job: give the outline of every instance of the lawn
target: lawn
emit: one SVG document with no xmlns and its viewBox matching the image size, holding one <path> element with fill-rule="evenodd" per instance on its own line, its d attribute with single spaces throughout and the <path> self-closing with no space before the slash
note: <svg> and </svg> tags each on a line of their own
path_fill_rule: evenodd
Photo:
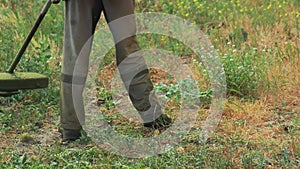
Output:
<svg viewBox="0 0 300 169">
<path fill-rule="evenodd" d="M 216 0 L 212 1 L 188 0 L 156 0 L 152 1 L 136 1 L 136 12 L 158 12 L 174 15 L 198 26 L 201 31 L 205 33 L 215 48 L 225 73 L 227 90 L 222 117 L 212 135 L 204 142 L 199 141 L 203 121 L 207 116 L 213 91 L 209 76 L 209 72 L 196 53 L 179 40 L 159 34 L 138 34 L 138 40 L 142 49 L 162 49 L 171 51 L 180 57 L 186 66 L 190 67 L 196 80 L 200 82 L 197 86 L 199 90 L 197 96 L 202 100 L 196 121 L 189 131 L 176 146 L 163 153 L 144 158 L 130 158 L 113 153 L 98 145 L 92 137 L 83 136 L 80 140 L 64 146 L 60 140 L 59 126 L 60 106 L 60 77 L 63 40 L 63 17 L 64 3 L 53 5 L 32 41 L 18 66 L 17 71 L 28 71 L 41 73 L 47 75 L 50 79 L 49 88 L 45 89 L 22 91 L 17 95 L 0 99 L 0 168 L 296 168 L 300 168 L 300 0 L 294 0 L 246 0 Z M 0 0 L 0 72 L 5 71 L 9 66 L 39 13 L 45 1 L 34 1 Z M 113 47 L 105 56 L 99 68 L 98 74 L 100 86 L 95 89 L 99 98 L 99 108 L 103 112 L 105 119 L 116 132 L 132 138 L 154 138 L 160 135 L 165 131 L 154 131 L 146 129 L 140 125 L 122 117 L 125 113 L 116 110 L 116 101 L 111 96 L 110 84 L 116 66 Z M 151 77 L 155 85 L 156 90 L 166 94 L 166 112 L 175 120 L 178 116 L 177 111 L 183 97 L 178 91 L 178 86 L 180 82 L 165 70 L 151 68 Z M 101 30 L 105 23 L 103 19 L 98 24 L 97 30 Z"/>
</svg>

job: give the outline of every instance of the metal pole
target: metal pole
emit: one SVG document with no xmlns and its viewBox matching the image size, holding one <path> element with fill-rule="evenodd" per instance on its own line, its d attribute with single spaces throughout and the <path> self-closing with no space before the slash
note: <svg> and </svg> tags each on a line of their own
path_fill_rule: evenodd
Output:
<svg viewBox="0 0 300 169">
<path fill-rule="evenodd" d="M 38 28 L 44 18 L 52 3 L 52 0 L 48 0 L 46 4 L 44 6 L 39 16 L 35 22 L 35 23 L 27 37 L 18 53 L 14 59 L 14 60 L 11 65 L 8 71 L 8 73 L 13 73 L 17 65 L 20 61 L 20 60 L 29 44 L 31 40 Z"/>
</svg>

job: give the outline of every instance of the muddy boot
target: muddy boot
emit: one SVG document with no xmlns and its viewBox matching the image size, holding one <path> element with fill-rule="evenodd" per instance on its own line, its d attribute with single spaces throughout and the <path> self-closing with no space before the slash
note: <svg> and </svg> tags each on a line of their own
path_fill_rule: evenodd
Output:
<svg viewBox="0 0 300 169">
<path fill-rule="evenodd" d="M 144 123 L 144 127 L 155 129 L 160 129 L 158 130 L 168 128 L 172 123 L 172 119 L 170 118 L 165 114 L 161 114 L 157 119 L 152 122 Z"/>
<path fill-rule="evenodd" d="M 63 129 L 62 132 L 62 142 L 69 142 L 74 141 L 80 138 L 81 136 L 81 129 L 77 130 Z"/>
</svg>

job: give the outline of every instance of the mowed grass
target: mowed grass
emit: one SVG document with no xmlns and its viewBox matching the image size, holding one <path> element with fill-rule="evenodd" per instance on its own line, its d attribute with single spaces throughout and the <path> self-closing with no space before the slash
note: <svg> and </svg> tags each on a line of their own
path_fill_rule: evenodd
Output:
<svg viewBox="0 0 300 169">
<path fill-rule="evenodd" d="M 200 128 L 202 120 L 206 118 L 208 109 L 207 105 L 202 107 L 197 121 L 187 136 L 174 148 L 160 155 L 141 159 L 132 159 L 116 155 L 99 147 L 89 137 L 84 137 L 80 140 L 66 146 L 60 144 L 59 123 L 60 103 L 59 94 L 60 64 L 62 52 L 63 36 L 63 3 L 52 7 L 30 45 L 18 67 L 18 71 L 32 71 L 45 74 L 49 77 L 51 82 L 48 89 L 29 91 L 23 91 L 18 95 L 7 98 L 0 98 L 0 168 L 300 168 L 300 162 L 300 69 L 300 0 L 279 1 L 273 0 L 265 1 L 251 0 L 247 1 L 233 0 L 200 1 L 176 0 L 169 1 L 161 0 L 136 2 L 136 12 L 162 12 L 177 15 L 199 26 L 202 31 L 206 33 L 217 50 L 226 74 L 227 88 L 227 101 L 224 108 L 223 116 L 214 134 L 204 143 L 199 143 Z M 44 2 L 22 2 L 14 0 L 0 0 L 0 50 L 0 70 L 5 72 L 31 27 Z M 140 43 L 143 48 L 160 48 L 172 51 L 188 61 L 201 84 L 198 86 L 208 95 L 210 87 L 207 74 L 194 53 L 181 43 L 173 39 L 159 35 L 138 35 Z M 148 136 L 153 137 L 161 133 L 156 131 L 152 132 L 147 131 L 138 124 L 123 119 L 115 112 L 110 93 L 101 88 L 98 91 L 103 103 L 101 108 L 105 113 L 110 124 L 114 126 L 117 131 L 135 138 L 140 138 Z M 170 88 L 158 83 L 156 88 L 169 92 L 175 99 L 170 101 L 170 108 L 176 104 L 176 90 L 169 84 Z M 108 65 L 115 60 L 113 51 L 106 56 L 105 61 Z M 103 66 L 105 72 L 109 66 Z"/>
</svg>

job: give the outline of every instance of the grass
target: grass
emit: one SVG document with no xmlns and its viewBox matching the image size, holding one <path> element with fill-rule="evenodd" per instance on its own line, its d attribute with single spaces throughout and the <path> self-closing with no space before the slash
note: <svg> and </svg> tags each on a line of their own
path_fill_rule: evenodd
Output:
<svg viewBox="0 0 300 169">
<path fill-rule="evenodd" d="M 300 83 L 300 25 L 300 0 L 269 1 L 255 0 L 248 1 L 234 0 L 197 1 L 179 0 L 166 1 L 162 0 L 154 1 L 136 1 L 136 12 L 163 12 L 180 16 L 198 25 L 208 36 L 218 51 L 226 74 L 227 88 L 227 99 L 222 119 L 213 135 L 204 143 L 199 143 L 200 127 L 208 112 L 207 106 L 201 107 L 196 123 L 191 130 L 175 148 L 160 155 L 141 159 L 131 159 L 110 153 L 99 147 L 89 138 L 85 137 L 67 146 L 60 144 L 59 123 L 60 104 L 59 93 L 60 66 L 63 40 L 63 3 L 53 5 L 35 36 L 17 70 L 36 72 L 47 75 L 50 79 L 50 85 L 48 89 L 41 89 L 33 91 L 23 91 L 19 94 L 8 98 L 0 98 L 0 168 L 300 168 L 300 101 L 299 97 Z M 0 0 L 0 59 L 0 71 L 5 71 L 8 67 L 44 3 L 43 1 L 31 2 L 22 2 L 15 0 Z M 208 104 L 211 92 L 205 69 L 192 51 L 180 42 L 174 39 L 158 35 L 138 35 L 139 41 L 143 48 L 161 48 L 172 51 L 177 54 L 189 64 L 199 81 L 200 95 Z M 114 107 L 114 103 L 109 93 L 103 88 L 99 88 L 99 95 L 105 103 L 101 109 L 105 110 L 107 118 L 117 131 L 125 135 L 136 138 L 151 137 L 161 133 L 155 131 L 149 132 L 139 125 L 120 117 Z M 154 73 L 153 78 L 164 77 L 159 79 L 165 83 L 156 83 L 155 88 L 169 95 L 167 99 L 170 113 L 176 110 L 176 105 L 180 105 L 178 101 L 178 85 L 169 74 Z M 114 60 L 114 52 L 110 52 L 105 59 L 105 65 L 101 65 L 105 74 L 100 76 L 107 81 L 104 77 L 110 73 Z"/>
</svg>

